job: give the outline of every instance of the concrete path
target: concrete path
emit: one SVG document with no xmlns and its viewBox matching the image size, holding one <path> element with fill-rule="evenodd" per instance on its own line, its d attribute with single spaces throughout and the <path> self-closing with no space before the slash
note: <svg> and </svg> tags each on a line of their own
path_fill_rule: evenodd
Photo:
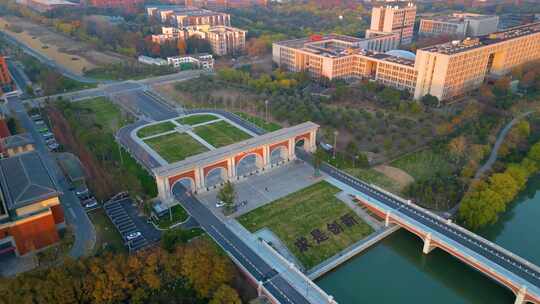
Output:
<svg viewBox="0 0 540 304">
<path fill-rule="evenodd" d="M 498 137 L 496 141 L 489 157 L 485 164 L 479 168 L 475 175 L 474 179 L 480 178 L 484 173 L 490 169 L 497 159 L 499 149 L 507 135 L 511 129 L 518 121 L 527 116 L 534 112 L 533 111 L 529 111 L 519 115 L 513 119 L 503 128 Z"/>
</svg>

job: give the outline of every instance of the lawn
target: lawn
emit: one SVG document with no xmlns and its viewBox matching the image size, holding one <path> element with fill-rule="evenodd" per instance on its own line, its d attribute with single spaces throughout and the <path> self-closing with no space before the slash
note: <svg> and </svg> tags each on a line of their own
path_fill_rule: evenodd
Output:
<svg viewBox="0 0 540 304">
<path fill-rule="evenodd" d="M 251 138 L 251 136 L 243 131 L 239 129 L 225 121 L 218 121 L 218 122 L 210 124 L 197 127 L 194 130 L 195 133 L 206 141 L 213 146 L 217 148 L 225 146 L 241 141 Z"/>
<path fill-rule="evenodd" d="M 198 154 L 207 151 L 207 148 L 198 142 L 189 135 L 185 133 L 174 133 L 152 138 L 145 141 L 150 147 L 169 163 L 180 161 L 190 156 Z"/>
<path fill-rule="evenodd" d="M 416 180 L 423 180 L 431 178 L 438 173 L 440 173 L 444 175 L 451 174 L 453 170 L 453 166 L 445 156 L 434 152 L 430 150 L 424 150 L 411 154 L 407 155 L 392 162 L 391 165 L 392 166 L 402 169 L 410 175 Z"/>
<path fill-rule="evenodd" d="M 109 131 L 114 134 L 119 128 L 123 126 L 129 122 L 126 118 L 123 117 L 119 108 L 105 97 L 98 97 L 98 98 L 86 100 L 81 102 L 76 103 L 75 108 L 82 110 L 82 114 L 86 116 L 93 116 L 91 117 L 87 117 L 87 119 L 92 120 Z"/>
<path fill-rule="evenodd" d="M 255 232 L 265 227 L 269 228 L 279 237 L 306 268 L 310 269 L 373 232 L 371 227 L 364 222 L 344 203 L 333 196 L 341 190 L 326 182 L 322 181 L 252 211 L 240 217 L 239 221 L 248 231 Z M 315 229 L 321 229 L 329 239 L 318 244 L 310 233 Z M 302 253 L 295 244 L 300 237 L 305 237 L 311 247 Z M 334 235 L 326 225 L 335 221 L 344 229 L 341 233 Z M 349 227 L 343 224 L 341 218 L 345 215 L 351 215 L 358 223 Z"/>
<path fill-rule="evenodd" d="M 169 121 L 165 121 L 167 122 L 164 122 L 148 126 L 141 129 L 136 133 L 139 138 L 143 138 L 154 135 L 167 132 L 175 129 L 176 125 Z"/>
<path fill-rule="evenodd" d="M 211 121 L 218 119 L 218 117 L 214 115 L 208 114 L 196 114 L 198 115 L 193 115 L 181 118 L 177 120 L 176 121 L 181 124 L 186 125 L 195 125 Z"/>
<path fill-rule="evenodd" d="M 274 122 L 269 122 L 260 117 L 251 115 L 243 112 L 235 112 L 235 114 L 244 120 L 245 120 L 259 127 L 268 132 L 271 132 L 276 131 L 282 128 L 283 127 L 279 124 Z"/>
<path fill-rule="evenodd" d="M 373 184 L 393 193 L 398 194 L 400 193 L 400 185 L 395 181 L 391 179 L 382 173 L 371 169 L 346 169 L 345 171 L 351 175 L 356 177 L 365 182 Z"/>
<path fill-rule="evenodd" d="M 128 252 L 125 246 L 122 238 L 120 234 L 116 229 L 113 224 L 102 209 L 97 209 L 88 213 L 90 219 L 94 225 L 96 232 L 96 249 L 100 249 L 105 248 L 112 251 L 117 252 Z"/>
<path fill-rule="evenodd" d="M 188 217 L 189 216 L 188 214 L 183 207 L 179 205 L 176 205 L 171 208 L 172 217 L 172 221 L 170 215 L 169 213 L 168 213 L 160 218 L 156 223 L 159 228 L 164 229 L 168 229 L 171 225 L 185 221 Z"/>
</svg>

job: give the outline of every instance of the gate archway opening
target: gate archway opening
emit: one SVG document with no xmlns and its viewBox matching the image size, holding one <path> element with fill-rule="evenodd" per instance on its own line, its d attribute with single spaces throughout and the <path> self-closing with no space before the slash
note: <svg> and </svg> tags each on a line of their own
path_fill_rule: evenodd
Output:
<svg viewBox="0 0 540 304">
<path fill-rule="evenodd" d="M 205 184 L 207 188 L 212 188 L 223 184 L 227 179 L 227 171 L 225 168 L 221 167 L 216 167 L 211 170 L 206 174 L 205 179 Z"/>
<path fill-rule="evenodd" d="M 287 160 L 288 156 L 287 150 L 285 147 L 281 146 L 280 146 L 273 149 L 270 154 L 270 161 L 271 165 L 277 165 L 286 160 Z"/>
<path fill-rule="evenodd" d="M 256 172 L 263 167 L 263 162 L 261 158 L 258 154 L 248 154 L 241 159 L 236 166 L 236 172 L 238 177 L 249 175 Z"/>
<path fill-rule="evenodd" d="M 307 151 L 309 150 L 308 146 L 310 141 L 305 138 L 301 138 L 297 140 L 296 140 L 295 144 L 295 148 L 297 149 L 301 149 L 305 151 Z"/>
</svg>

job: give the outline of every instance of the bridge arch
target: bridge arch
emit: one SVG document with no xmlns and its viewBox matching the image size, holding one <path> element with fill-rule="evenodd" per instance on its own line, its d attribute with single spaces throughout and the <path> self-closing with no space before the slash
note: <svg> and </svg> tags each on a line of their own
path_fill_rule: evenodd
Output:
<svg viewBox="0 0 540 304">
<path fill-rule="evenodd" d="M 196 190 L 196 186 L 195 181 L 192 177 L 185 176 L 175 181 L 171 189 L 174 189 L 177 185 L 178 184 L 182 185 L 183 189 L 187 190 L 185 191 L 193 192 Z M 173 193 L 174 195 L 174 190 Z"/>
<path fill-rule="evenodd" d="M 302 135 L 295 137 L 295 148 L 300 148 L 306 151 L 309 151 L 311 145 L 310 138 L 309 134 L 306 134 Z"/>
<path fill-rule="evenodd" d="M 288 159 L 288 148 L 282 145 L 273 148 L 270 152 L 270 164 L 272 165 L 276 165 Z"/>
<path fill-rule="evenodd" d="M 238 161 L 236 165 L 236 176 L 240 177 L 248 175 L 257 171 L 263 168 L 263 158 L 257 153 L 253 152 L 247 154 L 243 156 Z"/>
<path fill-rule="evenodd" d="M 223 184 L 227 179 L 227 170 L 226 168 L 221 166 L 217 166 L 208 170 L 204 178 L 205 180 L 205 184 L 207 188 L 214 188 Z"/>
</svg>

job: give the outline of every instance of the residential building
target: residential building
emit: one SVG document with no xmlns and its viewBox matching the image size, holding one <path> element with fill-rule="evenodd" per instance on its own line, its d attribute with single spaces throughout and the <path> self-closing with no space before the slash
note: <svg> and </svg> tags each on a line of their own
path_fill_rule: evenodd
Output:
<svg viewBox="0 0 540 304">
<path fill-rule="evenodd" d="M 8 68 L 7 62 L 5 57 L 1 56 L 0 57 L 0 88 L 4 86 L 9 85 L 13 82 L 12 81 Z M 1 89 L 0 91 L 1 93 Z"/>
<path fill-rule="evenodd" d="M 483 15 L 467 13 L 455 13 L 451 16 L 441 16 L 433 18 L 422 18 L 420 23 L 419 32 L 420 35 L 440 35 L 444 34 L 453 36 L 470 37 L 483 36 L 497 31 L 498 29 L 499 17 L 494 15 Z"/>
<path fill-rule="evenodd" d="M 58 230 L 65 226 L 64 213 L 59 200 L 59 192 L 52 176 L 45 166 L 42 158 L 36 151 L 19 154 L 0 160 L 0 255 L 24 255 L 33 251 L 43 249 L 58 242 L 59 238 Z"/>
<path fill-rule="evenodd" d="M 247 31 L 242 30 L 237 28 L 225 26 L 215 26 L 217 27 L 212 27 L 208 30 L 204 32 L 204 37 L 210 44 L 213 53 L 219 56 L 240 54 L 240 53 L 244 52 L 246 45 L 246 37 Z"/>
<path fill-rule="evenodd" d="M 144 64 L 160 66 L 164 66 L 168 65 L 167 61 L 161 58 L 154 58 L 142 55 L 141 54 L 138 58 L 138 60 L 139 62 Z"/>
<path fill-rule="evenodd" d="M 371 37 L 372 33 L 379 33 L 383 32 L 390 33 L 395 33 L 399 35 L 400 39 L 400 44 L 408 44 L 412 42 L 414 25 L 416 13 L 416 6 L 411 3 L 399 3 L 383 6 L 373 7 L 372 12 L 370 29 L 366 33 L 366 37 Z"/>
<path fill-rule="evenodd" d="M 487 77 L 500 77 L 508 73 L 514 68 L 540 59 L 540 21 L 475 38 L 463 39 L 419 49 L 416 54 L 394 50 L 383 53 L 367 49 L 359 46 L 358 38 L 336 35 L 328 35 L 314 39 L 300 39 L 273 43 L 273 60 L 282 68 L 293 72 L 307 71 L 315 78 L 342 79 L 359 78 L 375 80 L 386 85 L 400 89 L 404 89 L 414 94 L 414 99 L 420 99 L 428 93 L 442 100 L 446 100 L 458 97 L 481 86 Z"/>
<path fill-rule="evenodd" d="M 3 138 L 0 144 L 5 157 L 11 157 L 22 153 L 34 151 L 35 149 L 34 145 L 35 143 L 30 133 L 23 133 L 21 134 L 17 134 Z"/>
<path fill-rule="evenodd" d="M 29 8 L 35 11 L 42 13 L 58 8 L 67 7 L 75 7 L 80 5 L 73 2 L 62 0 L 17 0 L 16 2 L 21 5 L 27 6 Z"/>
<path fill-rule="evenodd" d="M 256 6 L 267 6 L 269 1 L 267 0 L 184 0 L 186 6 L 206 7 L 211 8 L 246 8 Z"/>
<path fill-rule="evenodd" d="M 147 6 L 146 9 L 147 15 L 151 17 L 158 18 L 160 22 L 169 24 L 179 28 L 183 27 L 204 25 L 215 26 L 230 26 L 230 15 L 225 13 L 211 11 L 209 10 L 194 7 L 174 6 Z"/>
<path fill-rule="evenodd" d="M 145 0 L 86 0 L 86 5 L 89 6 L 101 8 L 116 8 L 121 9 L 129 13 L 133 13 L 137 11 L 137 7 L 143 4 Z"/>
<path fill-rule="evenodd" d="M 168 57 L 167 60 L 168 64 L 176 68 L 181 68 L 182 64 L 194 64 L 198 68 L 206 70 L 213 70 L 214 64 L 214 57 L 210 54 L 199 54 L 195 55 L 188 55 L 182 56 Z"/>
</svg>

